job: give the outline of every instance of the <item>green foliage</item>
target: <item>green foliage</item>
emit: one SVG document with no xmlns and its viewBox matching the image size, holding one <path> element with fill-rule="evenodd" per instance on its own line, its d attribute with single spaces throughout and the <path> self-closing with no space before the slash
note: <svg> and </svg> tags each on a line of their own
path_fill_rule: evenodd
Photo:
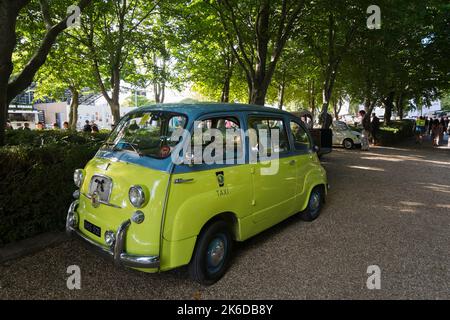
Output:
<svg viewBox="0 0 450 320">
<path fill-rule="evenodd" d="M 135 107 L 137 102 L 137 107 L 147 106 L 148 105 L 153 104 L 156 102 L 155 101 L 144 96 L 140 95 L 135 96 L 135 95 L 132 94 L 126 98 L 125 99 L 122 103 L 123 106 L 126 107 Z"/>
<path fill-rule="evenodd" d="M 450 111 L 450 93 L 448 93 L 443 95 L 440 101 L 441 101 L 441 109 L 443 110 Z"/>
<path fill-rule="evenodd" d="M 404 120 L 400 121 L 392 121 L 388 126 L 384 125 L 380 126 L 379 140 L 382 145 L 389 145 L 401 142 L 408 138 L 412 137 L 414 133 L 413 131 L 414 125 L 414 121 L 408 120 Z"/>
<path fill-rule="evenodd" d="M 93 156 L 101 143 L 106 137 L 106 133 L 96 134 L 81 134 L 68 132 L 48 131 L 26 131 L 16 130 L 7 132 L 7 146 L 0 148 L 0 245 L 30 237 L 43 232 L 59 230 L 63 229 L 68 206 L 72 200 L 72 193 L 76 189 L 73 183 L 73 173 L 75 169 L 83 167 Z"/>
<path fill-rule="evenodd" d="M 394 144 L 399 143 L 413 136 L 414 134 L 413 130 L 414 126 L 414 120 L 400 120 L 398 121 L 393 121 L 388 125 L 382 125 L 378 134 L 378 142 L 382 145 L 390 145 Z M 363 128 L 349 125 L 350 128 L 355 131 L 361 132 Z"/>
</svg>

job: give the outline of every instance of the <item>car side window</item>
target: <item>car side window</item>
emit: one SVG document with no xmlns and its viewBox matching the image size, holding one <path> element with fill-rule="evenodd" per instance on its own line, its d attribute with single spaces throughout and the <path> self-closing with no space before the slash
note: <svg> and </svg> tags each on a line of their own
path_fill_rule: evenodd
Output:
<svg viewBox="0 0 450 320">
<path fill-rule="evenodd" d="M 195 133 L 192 137 L 192 147 L 195 144 L 202 146 L 202 152 L 219 137 L 213 136 L 208 139 L 208 130 L 215 129 L 215 130 L 210 132 L 220 133 L 223 149 L 220 151 L 223 152 L 223 159 L 224 161 L 232 159 L 240 159 L 243 154 L 243 147 L 240 130 L 240 124 L 238 119 L 234 117 L 214 117 L 195 122 L 195 128 L 202 131 L 202 137 L 196 136 Z M 213 156 L 220 150 L 213 150 Z"/>
<path fill-rule="evenodd" d="M 267 146 L 265 146 L 268 150 L 266 150 L 268 156 L 270 156 L 272 152 L 283 154 L 289 151 L 289 142 L 288 138 L 285 124 L 283 119 L 272 118 L 270 117 L 250 116 L 248 120 L 248 128 L 254 130 L 256 135 L 256 141 L 250 141 L 252 151 L 261 153 L 264 152 L 264 142 L 260 140 L 262 134 L 266 134 Z M 278 138 L 279 140 L 277 144 L 274 138 L 272 140 L 273 130 L 278 131 Z"/>
<path fill-rule="evenodd" d="M 308 151 L 311 147 L 311 142 L 308 135 L 304 128 L 294 121 L 290 120 L 290 127 L 292 136 L 294 143 L 294 149 L 298 151 Z"/>
</svg>

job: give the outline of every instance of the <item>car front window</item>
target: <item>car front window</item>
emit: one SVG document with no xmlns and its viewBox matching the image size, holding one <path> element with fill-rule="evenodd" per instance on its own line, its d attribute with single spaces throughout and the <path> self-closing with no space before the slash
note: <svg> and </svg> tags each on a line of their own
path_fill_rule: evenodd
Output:
<svg viewBox="0 0 450 320">
<path fill-rule="evenodd" d="M 180 115 L 167 112 L 157 111 L 147 112 L 144 111 L 131 114 L 123 118 L 107 140 L 102 148 L 109 149 L 115 151 L 128 151 L 136 153 L 142 156 L 147 156 L 160 159 L 168 157 L 173 149 L 180 141 L 171 141 L 170 138 L 173 132 L 178 129 L 184 129 L 186 124 L 187 119 L 184 115 Z"/>
</svg>

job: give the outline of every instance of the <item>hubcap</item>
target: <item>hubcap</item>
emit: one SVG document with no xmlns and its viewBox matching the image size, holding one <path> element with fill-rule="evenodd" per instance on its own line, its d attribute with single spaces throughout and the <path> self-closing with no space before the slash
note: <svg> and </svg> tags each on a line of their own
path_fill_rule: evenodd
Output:
<svg viewBox="0 0 450 320">
<path fill-rule="evenodd" d="M 220 234 L 209 243 L 207 254 L 207 267 L 208 271 L 212 273 L 217 272 L 221 268 L 224 261 L 225 254 L 226 250 L 226 239 L 224 235 Z"/>
<path fill-rule="evenodd" d="M 319 208 L 320 204 L 320 195 L 316 192 L 315 192 L 311 195 L 310 206 L 311 210 L 315 211 L 316 210 Z"/>
<path fill-rule="evenodd" d="M 350 149 L 352 146 L 351 142 L 347 140 L 343 143 L 345 144 L 345 148 Z"/>
</svg>

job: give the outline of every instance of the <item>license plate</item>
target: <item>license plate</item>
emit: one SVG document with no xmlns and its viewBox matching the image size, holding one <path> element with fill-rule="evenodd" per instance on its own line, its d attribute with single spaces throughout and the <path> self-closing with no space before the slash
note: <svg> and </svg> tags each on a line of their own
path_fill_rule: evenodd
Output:
<svg viewBox="0 0 450 320">
<path fill-rule="evenodd" d="M 86 220 L 84 220 L 84 229 L 85 229 L 90 232 L 99 237 L 101 237 L 101 228 L 93 224 Z"/>
</svg>

